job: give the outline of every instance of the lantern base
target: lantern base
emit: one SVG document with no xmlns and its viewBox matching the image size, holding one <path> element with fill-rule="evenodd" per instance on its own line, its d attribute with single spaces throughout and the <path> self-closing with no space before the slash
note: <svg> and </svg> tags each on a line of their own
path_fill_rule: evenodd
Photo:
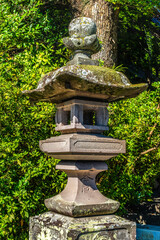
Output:
<svg viewBox="0 0 160 240">
<path fill-rule="evenodd" d="M 110 240 L 108 239 L 117 240 L 136 240 L 136 225 L 135 223 L 114 215 L 109 215 L 89 217 L 73 218 L 54 213 L 55 212 L 48 212 L 41 215 L 32 217 L 30 219 L 30 234 L 29 240 L 87 240 L 97 240 L 101 239 Z"/>
<path fill-rule="evenodd" d="M 95 162 L 87 161 L 62 161 L 55 167 L 58 169 L 67 173 L 68 177 L 68 181 L 66 186 L 64 190 L 58 195 L 45 200 L 45 204 L 47 208 L 51 211 L 55 212 L 72 217 L 79 217 L 108 214 L 113 214 L 118 210 L 119 206 L 119 202 L 108 198 L 102 195 L 97 188 L 95 181 L 95 178 L 97 174 L 108 169 L 106 162 L 101 162 L 93 161 Z"/>
</svg>

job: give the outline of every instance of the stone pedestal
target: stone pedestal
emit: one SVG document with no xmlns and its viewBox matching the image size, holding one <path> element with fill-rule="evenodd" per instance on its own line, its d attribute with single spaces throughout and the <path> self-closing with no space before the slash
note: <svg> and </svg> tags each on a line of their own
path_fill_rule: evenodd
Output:
<svg viewBox="0 0 160 240">
<path fill-rule="evenodd" d="M 107 214 L 111 214 L 116 212 L 119 207 L 119 202 L 108 198 L 102 195 L 96 187 L 95 178 L 97 174 L 108 169 L 106 162 L 88 161 L 61 161 L 56 167 L 56 168 L 66 172 L 68 176 L 68 181 L 66 186 L 64 190 L 59 194 L 51 198 L 45 200 L 45 204 L 48 209 L 54 212 L 61 213 L 61 214 L 73 217 L 87 216 Z"/>
<path fill-rule="evenodd" d="M 30 235 L 29 240 L 135 240 L 136 236 L 136 224 L 117 216 L 113 215 L 105 215 L 90 217 L 73 218 L 51 212 L 48 212 L 41 215 L 30 218 Z"/>
</svg>

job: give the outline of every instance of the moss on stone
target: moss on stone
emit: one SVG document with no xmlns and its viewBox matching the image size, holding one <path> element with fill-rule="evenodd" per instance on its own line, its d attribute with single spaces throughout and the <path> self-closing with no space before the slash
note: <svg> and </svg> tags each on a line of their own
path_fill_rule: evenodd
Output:
<svg viewBox="0 0 160 240">
<path fill-rule="evenodd" d="M 114 215 L 107 215 L 90 217 L 76 218 L 72 218 L 51 212 L 49 212 L 44 214 L 30 218 L 30 240 L 52 240 L 56 239 L 67 240 L 78 240 L 76 239 L 83 240 L 102 239 L 113 240 L 122 240 L 135 239 L 136 225 L 135 223 L 121 218 Z M 58 226 L 54 223 L 58 221 L 62 223 L 62 226 Z"/>
<path fill-rule="evenodd" d="M 98 79 L 104 78 L 103 79 L 105 83 L 109 83 L 119 85 L 124 85 L 123 80 L 122 82 L 122 78 L 125 78 L 126 84 L 126 85 L 130 85 L 129 79 L 122 73 L 120 72 L 118 72 L 113 69 L 112 69 L 105 67 L 101 66 L 87 65 L 81 65 L 80 69 L 81 68 L 82 68 L 92 72 L 97 78 Z"/>
<path fill-rule="evenodd" d="M 128 78 L 122 73 L 109 68 L 97 66 L 87 65 L 71 65 L 69 66 L 65 66 L 57 70 L 47 74 L 42 78 L 38 84 L 38 88 L 30 91 L 24 91 L 24 94 L 29 96 L 33 101 L 44 101 L 59 102 L 75 97 L 83 97 L 106 100 L 108 102 L 127 98 L 136 96 L 142 92 L 147 88 L 147 84 L 142 83 L 140 84 L 131 84 Z"/>
</svg>

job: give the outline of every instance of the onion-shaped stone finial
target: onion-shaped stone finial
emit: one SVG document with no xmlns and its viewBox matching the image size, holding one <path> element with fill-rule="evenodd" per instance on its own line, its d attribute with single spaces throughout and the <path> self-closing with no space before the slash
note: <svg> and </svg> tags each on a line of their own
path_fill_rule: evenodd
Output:
<svg viewBox="0 0 160 240">
<path fill-rule="evenodd" d="M 91 65 L 99 65 L 98 62 L 99 61 L 91 60 L 91 55 L 98 52 L 101 48 L 101 46 L 98 40 L 96 33 L 96 25 L 92 19 L 90 18 L 84 17 L 80 17 L 72 20 L 69 26 L 69 33 L 70 37 L 67 37 L 63 39 L 65 46 L 73 52 L 73 58 L 69 63 L 68 61 L 68 65 L 76 64 Z"/>
</svg>

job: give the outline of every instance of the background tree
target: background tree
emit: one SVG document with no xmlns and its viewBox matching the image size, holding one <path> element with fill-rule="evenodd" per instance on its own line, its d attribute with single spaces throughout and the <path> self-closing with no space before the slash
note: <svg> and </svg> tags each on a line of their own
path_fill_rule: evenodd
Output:
<svg viewBox="0 0 160 240">
<path fill-rule="evenodd" d="M 68 0 L 71 5 L 72 13 L 74 17 L 83 16 L 89 17 L 93 19 L 95 22 L 97 26 L 97 34 L 101 42 L 102 46 L 102 50 L 98 53 L 93 56 L 93 59 L 99 59 L 104 62 L 104 66 L 106 66 L 111 67 L 117 63 L 117 27 L 118 21 L 119 7 L 114 8 L 113 4 L 104 0 L 90 0 L 92 1 Z"/>
<path fill-rule="evenodd" d="M 97 34 L 102 44 L 102 50 L 98 53 L 93 56 L 93 59 L 99 59 L 104 62 L 104 66 L 112 67 L 117 64 L 117 30 L 118 26 L 119 14 L 122 8 L 129 12 L 130 8 L 133 8 L 138 13 L 138 11 L 146 15 L 146 11 L 153 12 L 153 7 L 158 5 L 157 0 L 153 0 L 148 3 L 148 1 L 131 0 L 108 0 L 110 1 L 102 0 L 92 0 L 88 1 L 88 0 L 83 1 L 79 0 L 67 0 L 70 4 L 72 14 L 74 17 L 83 16 L 89 17 L 93 19 L 97 26 Z"/>
</svg>

